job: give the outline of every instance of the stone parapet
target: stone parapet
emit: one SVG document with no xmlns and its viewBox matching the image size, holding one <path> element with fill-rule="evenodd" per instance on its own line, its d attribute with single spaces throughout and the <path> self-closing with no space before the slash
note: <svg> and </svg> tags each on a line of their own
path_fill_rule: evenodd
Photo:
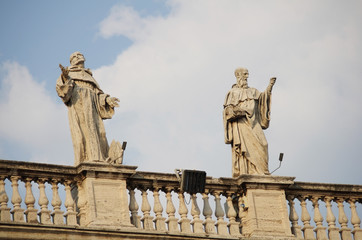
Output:
<svg viewBox="0 0 362 240">
<path fill-rule="evenodd" d="M 362 196 L 362 185 L 354 185 L 295 182 L 293 177 L 242 175 L 237 178 L 214 178 L 206 176 L 205 193 L 188 193 L 181 190 L 179 177 L 172 173 L 162 173 L 137 171 L 135 166 L 116 165 L 101 163 L 84 163 L 75 167 L 58 165 L 0 160 L 0 239 L 162 239 L 276 239 L 280 240 L 299 239 L 361 240 L 360 215 Z"/>
<path fill-rule="evenodd" d="M 303 182 L 296 182 L 285 190 L 289 206 L 289 218 L 291 222 L 293 234 L 300 239 L 313 239 L 348 240 L 353 238 L 355 240 L 362 240 L 361 230 L 360 225 L 361 221 L 357 211 L 357 204 L 361 205 L 362 201 L 362 185 L 336 184 L 317 183 Z M 326 206 L 323 212 L 327 212 L 325 216 L 321 215 L 320 206 Z M 301 209 L 299 216 L 296 209 L 298 201 Z M 345 205 L 349 205 L 350 211 L 346 212 Z M 315 225 L 311 224 L 311 212 Z M 309 203 L 314 208 L 310 211 Z M 341 226 L 337 227 L 336 219 Z M 300 220 L 303 225 L 298 225 Z M 324 221 L 328 224 L 323 225 Z M 338 215 L 334 214 L 338 211 Z"/>
</svg>

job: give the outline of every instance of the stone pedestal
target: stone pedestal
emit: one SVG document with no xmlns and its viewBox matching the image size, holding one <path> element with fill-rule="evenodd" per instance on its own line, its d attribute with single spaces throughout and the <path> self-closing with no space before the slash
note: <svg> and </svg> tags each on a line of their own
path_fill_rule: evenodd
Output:
<svg viewBox="0 0 362 240">
<path fill-rule="evenodd" d="M 80 208 L 80 225 L 90 227 L 125 228 L 134 228 L 135 226 L 131 224 L 128 203 L 128 197 L 126 185 L 126 178 L 135 173 L 136 167 L 130 166 L 90 163 L 84 163 L 77 166 L 80 174 L 84 177 L 78 181 L 78 186 L 77 188 L 78 196 L 75 196 L 79 210 Z M 73 190 L 73 196 L 75 191 Z"/>
<path fill-rule="evenodd" d="M 353 239 L 357 240 L 362 239 L 362 229 L 354 229 L 352 232 L 352 233 L 354 237 Z"/>
<path fill-rule="evenodd" d="M 0 207 L 0 220 L 3 222 L 10 222 L 11 220 L 10 210 L 12 209 L 5 206 L 1 206 L 3 207 Z"/>
<path fill-rule="evenodd" d="M 28 209 L 25 211 L 26 221 L 26 222 L 31 223 L 38 223 L 37 214 L 38 210 L 33 208 L 34 209 Z"/>
<path fill-rule="evenodd" d="M 242 234 L 246 236 L 257 237 L 264 237 L 269 236 L 280 237 L 284 239 L 294 239 L 294 235 L 292 235 L 291 230 L 287 207 L 286 198 L 284 190 L 286 188 L 293 183 L 294 177 L 261 176 L 255 175 L 243 175 L 238 178 L 243 189 L 243 197 L 239 207 L 242 212 Z"/>
<path fill-rule="evenodd" d="M 204 231 L 203 226 L 202 222 L 203 224 L 203 220 L 199 219 L 194 219 L 191 221 L 191 225 L 194 233 L 203 233 Z"/>
</svg>

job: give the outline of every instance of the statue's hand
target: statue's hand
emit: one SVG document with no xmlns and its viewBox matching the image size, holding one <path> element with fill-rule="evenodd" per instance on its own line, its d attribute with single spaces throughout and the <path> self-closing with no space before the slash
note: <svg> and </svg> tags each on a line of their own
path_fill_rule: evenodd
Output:
<svg viewBox="0 0 362 240">
<path fill-rule="evenodd" d="M 119 107 L 119 106 L 118 102 L 121 101 L 117 98 L 113 97 L 108 97 L 107 96 L 106 101 L 110 107 L 114 108 L 115 107 Z"/>
<path fill-rule="evenodd" d="M 60 63 L 59 66 L 61 70 L 62 74 L 61 72 L 61 75 L 63 82 L 68 82 L 69 70 L 68 68 L 64 68 Z"/>
<path fill-rule="evenodd" d="M 270 82 L 267 88 L 267 93 L 270 94 L 271 94 L 272 89 L 276 81 L 276 77 L 272 77 L 271 79 L 270 77 Z"/>
<path fill-rule="evenodd" d="M 273 86 L 274 85 L 276 81 L 276 77 L 272 77 L 271 79 L 270 77 L 270 85 Z"/>
<path fill-rule="evenodd" d="M 242 116 L 246 116 L 246 111 L 240 107 L 239 106 L 235 106 L 233 109 L 235 116 L 242 117 Z"/>
</svg>

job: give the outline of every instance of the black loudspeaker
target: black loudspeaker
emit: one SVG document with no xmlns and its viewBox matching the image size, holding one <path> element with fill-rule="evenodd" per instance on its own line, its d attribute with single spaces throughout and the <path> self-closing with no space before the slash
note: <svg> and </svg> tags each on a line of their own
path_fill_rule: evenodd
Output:
<svg viewBox="0 0 362 240">
<path fill-rule="evenodd" d="M 199 193 L 204 193 L 205 191 L 206 176 L 206 172 L 204 171 L 190 170 L 182 170 L 181 183 L 181 191 L 186 192 L 190 194 Z"/>
</svg>

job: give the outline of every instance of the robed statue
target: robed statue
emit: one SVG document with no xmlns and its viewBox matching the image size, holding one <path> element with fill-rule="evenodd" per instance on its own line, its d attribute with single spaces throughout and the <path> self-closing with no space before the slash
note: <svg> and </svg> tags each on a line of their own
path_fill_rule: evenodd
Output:
<svg viewBox="0 0 362 240">
<path fill-rule="evenodd" d="M 248 70 L 244 68 L 238 68 L 234 71 L 237 82 L 227 94 L 225 99 L 223 115 L 224 123 L 225 143 L 231 145 L 232 151 L 232 177 L 237 177 L 243 174 L 269 175 L 268 164 L 268 145 L 263 130 L 269 127 L 270 118 L 271 96 L 272 89 L 276 79 L 275 77 L 271 78 L 267 89 L 263 92 L 259 92 L 256 88 L 249 88 L 247 80 L 249 76 Z"/>
<path fill-rule="evenodd" d="M 74 151 L 75 161 L 75 165 L 84 162 L 90 162 L 109 161 L 109 147 L 103 122 L 103 119 L 110 119 L 114 114 L 114 108 L 119 106 L 118 104 L 119 100 L 104 93 L 97 82 L 93 77 L 92 72 L 84 67 L 85 57 L 79 52 L 74 52 L 70 57 L 70 67 L 65 68 L 59 64 L 62 72 L 56 83 L 56 90 L 59 96 L 68 108 L 68 115 Z"/>
</svg>

